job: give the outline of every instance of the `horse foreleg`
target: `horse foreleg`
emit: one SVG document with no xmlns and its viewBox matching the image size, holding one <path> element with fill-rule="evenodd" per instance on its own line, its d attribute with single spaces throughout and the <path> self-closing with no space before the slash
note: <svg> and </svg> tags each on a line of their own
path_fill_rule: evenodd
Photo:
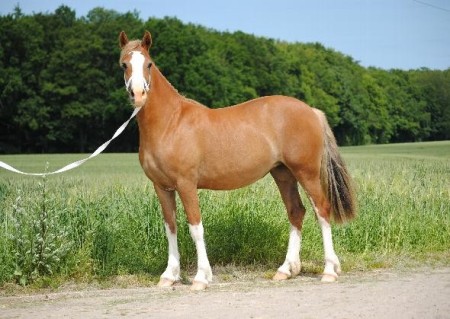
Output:
<svg viewBox="0 0 450 319">
<path fill-rule="evenodd" d="M 177 243 L 177 233 L 172 231 L 167 223 L 165 223 L 166 233 L 168 241 L 169 254 L 167 268 L 161 276 L 159 281 L 158 286 L 163 287 L 167 287 L 172 286 L 175 282 L 180 280 L 180 258 Z"/>
<path fill-rule="evenodd" d="M 167 268 L 161 276 L 158 286 L 163 287 L 167 287 L 172 286 L 175 282 L 180 280 L 180 257 L 178 249 L 177 240 L 176 211 L 175 191 L 166 191 L 155 185 L 155 189 L 161 204 L 162 209 L 165 222 L 165 228 L 168 241 L 168 251 L 169 249 Z"/>
<path fill-rule="evenodd" d="M 191 288 L 193 290 L 201 290 L 205 289 L 212 280 L 212 272 L 210 264 L 207 256 L 205 243 L 204 240 L 204 229 L 201 221 L 198 225 L 189 225 L 190 232 L 195 244 L 197 252 L 198 264 L 198 269 Z"/>
<path fill-rule="evenodd" d="M 299 274 L 301 269 L 300 255 L 301 243 L 301 232 L 295 226 L 291 225 L 290 235 L 289 238 L 288 249 L 284 263 L 279 267 L 276 273 L 273 278 L 275 280 L 285 280 L 291 277 Z"/>
<path fill-rule="evenodd" d="M 192 290 L 202 290 L 206 288 L 212 280 L 212 270 L 207 256 L 206 247 L 204 239 L 204 228 L 201 219 L 197 190 L 194 186 L 182 189 L 177 189 L 186 212 L 187 217 L 189 224 L 189 228 L 191 236 L 195 244 L 197 252 L 197 272 L 191 287 Z"/>
</svg>

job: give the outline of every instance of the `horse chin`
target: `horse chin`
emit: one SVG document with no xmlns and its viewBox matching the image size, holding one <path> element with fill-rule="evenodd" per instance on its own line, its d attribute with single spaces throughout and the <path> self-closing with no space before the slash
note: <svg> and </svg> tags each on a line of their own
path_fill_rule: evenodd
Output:
<svg viewBox="0 0 450 319">
<path fill-rule="evenodd" d="M 136 108 L 139 107 L 143 107 L 145 105 L 146 99 L 141 99 L 143 100 L 135 101 L 134 100 L 134 105 Z"/>
</svg>

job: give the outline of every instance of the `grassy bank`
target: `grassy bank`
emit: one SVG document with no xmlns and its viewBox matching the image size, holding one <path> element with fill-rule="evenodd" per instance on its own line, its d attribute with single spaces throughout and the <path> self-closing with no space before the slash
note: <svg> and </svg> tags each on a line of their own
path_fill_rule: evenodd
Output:
<svg viewBox="0 0 450 319">
<path fill-rule="evenodd" d="M 0 170 L 0 283 L 15 282 L 23 284 L 56 285 L 66 280 L 89 282 L 95 279 L 127 274 L 158 276 L 164 269 L 167 257 L 167 247 L 159 205 L 151 185 L 142 172 L 135 154 L 105 154 L 70 172 L 45 178 L 25 177 Z M 359 214 L 352 223 L 332 228 L 336 249 L 345 270 L 351 270 L 394 266 L 405 261 L 449 264 L 450 236 L 450 142 L 431 142 L 342 148 L 342 152 L 357 185 Z M 275 184 L 269 176 L 249 187 L 228 192 L 199 191 L 207 247 L 211 263 L 217 265 L 257 266 L 275 270 L 284 259 L 288 237 L 288 221 Z M 310 206 L 304 225 L 302 259 L 305 271 L 317 272 L 322 270 L 323 259 L 322 238 Z M 49 161 L 49 172 L 83 156 L 78 155 L 13 155 L 0 156 L 0 160 L 27 171 L 43 171 Z M 179 242 L 183 269 L 189 269 L 196 264 L 195 248 L 190 237 L 182 207 L 178 203 Z"/>
</svg>

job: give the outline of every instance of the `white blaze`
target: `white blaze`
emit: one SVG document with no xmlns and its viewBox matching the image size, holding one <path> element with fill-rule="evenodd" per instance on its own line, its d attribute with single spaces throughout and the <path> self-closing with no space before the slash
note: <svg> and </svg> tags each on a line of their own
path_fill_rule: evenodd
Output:
<svg viewBox="0 0 450 319">
<path fill-rule="evenodd" d="M 131 52 L 132 56 L 130 62 L 132 69 L 132 73 L 130 78 L 129 81 L 131 80 L 132 86 L 132 90 L 140 93 L 141 92 L 145 89 L 145 83 L 146 83 L 143 72 L 145 59 L 144 55 L 141 52 L 137 51 L 133 51 Z"/>
</svg>

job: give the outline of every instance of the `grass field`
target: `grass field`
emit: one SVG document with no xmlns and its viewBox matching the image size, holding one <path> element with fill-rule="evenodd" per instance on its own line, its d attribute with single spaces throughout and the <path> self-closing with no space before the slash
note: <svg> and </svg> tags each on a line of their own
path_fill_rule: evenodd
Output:
<svg viewBox="0 0 450 319">
<path fill-rule="evenodd" d="M 159 205 L 150 182 L 146 179 L 138 163 L 137 154 L 103 154 L 70 172 L 44 178 L 22 176 L 0 170 L 0 285 L 15 282 L 25 285 L 54 286 L 68 280 L 87 282 L 127 274 L 156 278 L 166 267 L 167 247 Z M 333 231 L 336 253 L 340 256 L 344 271 L 418 264 L 450 264 L 450 141 L 425 143 L 380 145 L 342 148 L 342 152 L 356 183 L 359 209 L 358 217 L 349 224 L 334 226 Z M 283 262 L 287 246 L 289 225 L 277 188 L 269 176 L 249 187 L 227 192 L 199 191 L 208 252 L 212 265 L 231 265 L 274 270 Z M 322 238 L 311 209 L 309 205 L 303 231 L 302 263 L 305 272 L 321 272 L 323 263 Z M 41 172 L 47 168 L 50 172 L 84 156 L 80 155 L 4 155 L 1 160 L 24 171 Z M 183 269 L 193 269 L 196 261 L 195 251 L 181 206 L 178 202 L 179 243 Z"/>
</svg>

